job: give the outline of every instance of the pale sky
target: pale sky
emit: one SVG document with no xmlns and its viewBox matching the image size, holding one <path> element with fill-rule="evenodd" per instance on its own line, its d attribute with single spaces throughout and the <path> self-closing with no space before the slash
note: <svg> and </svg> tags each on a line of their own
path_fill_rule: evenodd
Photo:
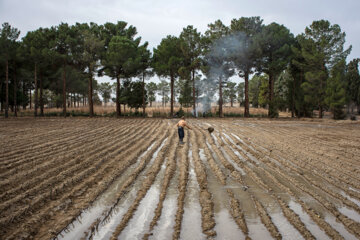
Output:
<svg viewBox="0 0 360 240">
<path fill-rule="evenodd" d="M 360 57 L 360 0 L 258 0 L 197 0 L 184 0 L 180 1 L 172 0 L 56 0 L 0 0 L 0 23 L 7 22 L 21 31 L 21 38 L 25 35 L 27 31 L 35 30 L 40 27 L 48 27 L 57 25 L 63 22 L 71 24 L 78 22 L 93 22 L 100 24 L 107 22 L 115 23 L 120 20 L 125 21 L 136 27 L 143 41 L 148 41 L 151 50 L 159 44 L 161 39 L 169 35 L 178 36 L 184 27 L 192 25 L 203 33 L 207 30 L 207 25 L 218 19 L 222 20 L 224 24 L 229 25 L 232 18 L 260 16 L 266 25 L 273 22 L 285 25 L 295 36 L 300 33 L 315 20 L 326 19 L 332 24 L 339 24 L 341 28 L 346 34 L 346 46 L 353 45 L 352 51 L 347 61 Z"/>
</svg>

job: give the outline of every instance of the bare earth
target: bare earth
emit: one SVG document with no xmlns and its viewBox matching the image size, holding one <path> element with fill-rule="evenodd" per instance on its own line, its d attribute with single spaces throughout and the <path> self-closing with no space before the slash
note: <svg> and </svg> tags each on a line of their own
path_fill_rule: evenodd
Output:
<svg viewBox="0 0 360 240">
<path fill-rule="evenodd" d="M 187 239 L 360 239 L 360 123 L 356 121 L 305 120 L 229 119 L 189 119 L 187 123 L 194 128 L 185 132 L 185 145 L 179 145 L 175 120 L 147 119 L 67 118 L 48 118 L 42 119 L 20 118 L 0 121 L 0 239 Z M 211 126 L 216 130 L 211 134 L 206 130 Z"/>
</svg>

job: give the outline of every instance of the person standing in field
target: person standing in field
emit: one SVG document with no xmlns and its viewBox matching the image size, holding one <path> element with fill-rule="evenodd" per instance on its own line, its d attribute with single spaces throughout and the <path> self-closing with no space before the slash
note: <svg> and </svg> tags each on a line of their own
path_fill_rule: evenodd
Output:
<svg viewBox="0 0 360 240">
<path fill-rule="evenodd" d="M 180 142 L 180 144 L 184 144 L 183 139 L 185 135 L 184 131 L 184 127 L 188 127 L 186 128 L 190 129 L 192 128 L 188 126 L 185 120 L 185 118 L 186 117 L 182 116 L 180 121 L 177 123 L 178 131 L 179 138 Z"/>
</svg>

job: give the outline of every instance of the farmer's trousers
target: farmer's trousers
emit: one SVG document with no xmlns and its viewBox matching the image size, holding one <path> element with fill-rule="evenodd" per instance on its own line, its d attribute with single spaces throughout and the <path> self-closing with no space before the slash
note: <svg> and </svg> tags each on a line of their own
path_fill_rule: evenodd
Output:
<svg viewBox="0 0 360 240">
<path fill-rule="evenodd" d="M 182 127 L 178 127 L 178 133 L 180 141 L 182 141 L 184 137 L 184 128 Z"/>
</svg>

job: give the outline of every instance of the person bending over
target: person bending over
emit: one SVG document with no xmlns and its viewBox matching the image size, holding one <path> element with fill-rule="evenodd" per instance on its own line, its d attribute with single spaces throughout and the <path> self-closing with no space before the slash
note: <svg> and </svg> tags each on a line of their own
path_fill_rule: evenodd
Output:
<svg viewBox="0 0 360 240">
<path fill-rule="evenodd" d="M 180 144 L 184 144 L 183 139 L 185 135 L 184 131 L 184 127 L 188 127 L 186 128 L 191 129 L 191 127 L 187 125 L 186 120 L 185 122 L 185 118 L 186 117 L 182 116 L 180 121 L 178 122 L 176 126 L 178 127 L 178 132 L 180 143 Z"/>
</svg>

